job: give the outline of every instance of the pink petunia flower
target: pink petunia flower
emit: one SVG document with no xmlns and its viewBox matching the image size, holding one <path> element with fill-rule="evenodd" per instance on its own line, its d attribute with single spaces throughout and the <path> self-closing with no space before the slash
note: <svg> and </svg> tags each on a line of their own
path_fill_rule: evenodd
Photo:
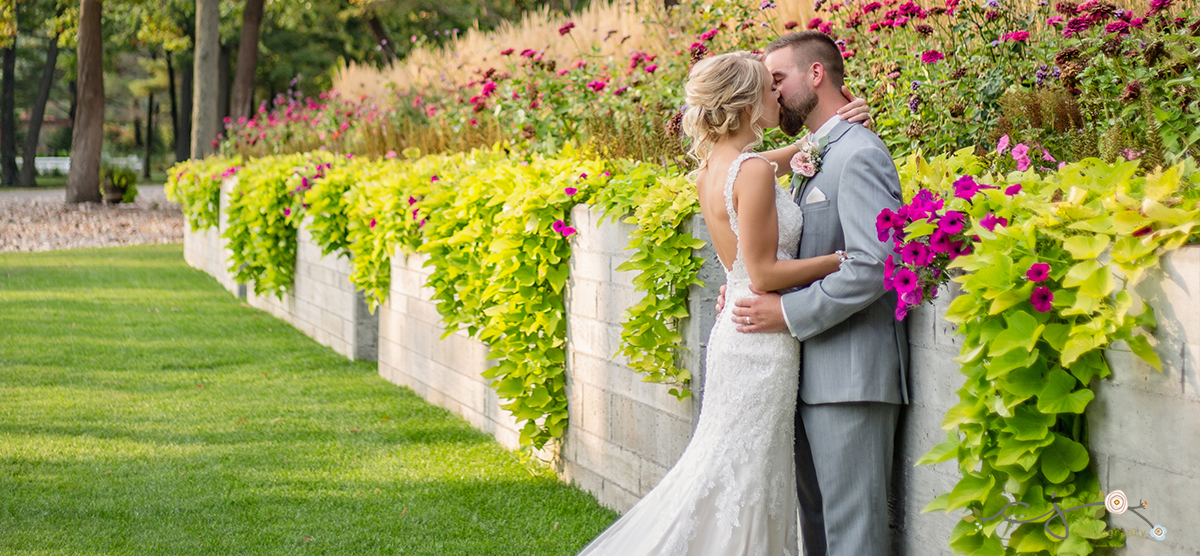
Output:
<svg viewBox="0 0 1200 556">
<path fill-rule="evenodd" d="M 936 253 L 949 253 L 952 244 L 950 240 L 950 235 L 938 230 L 932 233 L 929 240 L 930 250 Z"/>
<path fill-rule="evenodd" d="M 569 237 L 576 233 L 576 229 L 570 226 L 566 226 L 560 229 L 561 232 L 564 237 Z"/>
<path fill-rule="evenodd" d="M 1003 135 L 999 140 L 997 144 L 996 150 L 997 154 L 1003 154 L 1008 148 L 1010 144 L 1010 140 L 1008 135 Z"/>
<path fill-rule="evenodd" d="M 1015 195 L 1021 192 L 1022 185 L 1018 183 L 1010 186 L 1005 189 L 1005 194 L 1009 196 Z"/>
<path fill-rule="evenodd" d="M 965 225 L 965 218 L 963 214 L 957 211 L 948 211 L 938 220 L 938 229 L 944 233 L 949 234 L 956 234 L 962 231 Z"/>
<path fill-rule="evenodd" d="M 565 194 L 569 196 L 573 196 L 574 195 L 578 192 L 577 188 L 571 187 L 566 187 L 564 190 Z"/>
<path fill-rule="evenodd" d="M 369 226 L 370 228 L 374 228 L 376 226 L 377 222 L 375 218 L 373 218 L 370 223 Z"/>
<path fill-rule="evenodd" d="M 980 225 L 990 231 L 994 231 L 997 225 L 1007 226 L 1008 222 L 1006 218 L 1002 217 L 998 217 L 990 211 L 985 217 L 980 220 Z"/>
<path fill-rule="evenodd" d="M 1047 263 L 1035 263 L 1027 270 L 1026 277 L 1032 282 L 1040 282 L 1048 279 L 1049 275 L 1050 265 Z"/>
<path fill-rule="evenodd" d="M 897 292 L 902 295 L 919 287 L 919 280 L 916 274 L 907 268 L 903 268 L 896 271 L 893 276 L 893 286 Z"/>
<path fill-rule="evenodd" d="M 553 231 L 561 233 L 566 225 L 563 220 L 556 220 L 551 227 Z"/>
<path fill-rule="evenodd" d="M 1051 310 L 1054 297 L 1053 293 L 1047 287 L 1037 287 L 1032 292 L 1030 300 L 1035 310 L 1039 312 L 1047 312 Z"/>
</svg>

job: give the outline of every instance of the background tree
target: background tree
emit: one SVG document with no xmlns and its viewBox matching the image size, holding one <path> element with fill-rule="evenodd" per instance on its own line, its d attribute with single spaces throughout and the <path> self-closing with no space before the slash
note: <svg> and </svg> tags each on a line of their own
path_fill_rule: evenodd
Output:
<svg viewBox="0 0 1200 556">
<path fill-rule="evenodd" d="M 9 186 L 15 185 L 18 171 L 15 158 L 16 147 L 15 126 L 15 95 L 16 32 L 7 42 L 0 55 L 2 70 L 2 85 L 0 85 L 0 185 Z M 20 6 L 13 1 L 11 20 L 14 27 L 18 27 Z"/>
<path fill-rule="evenodd" d="M 234 120 L 251 115 L 259 46 L 259 36 L 263 15 L 263 0 L 246 0 L 243 13 L 241 33 L 238 49 L 237 65 L 235 74 L 230 115 Z"/>
<path fill-rule="evenodd" d="M 18 183 L 22 187 L 37 187 L 35 161 L 47 104 L 54 84 L 59 51 L 59 44 L 62 34 L 57 28 L 57 23 L 54 19 L 42 27 L 50 29 L 46 50 L 46 55 L 42 73 L 35 99 L 31 107 L 23 154 L 23 163 Z M 64 7 L 60 6 L 56 8 L 57 17 L 61 17 L 65 12 Z"/>
<path fill-rule="evenodd" d="M 104 113 L 103 40 L 101 33 L 101 0 L 80 0 L 77 39 L 78 45 L 77 110 L 72 132 L 71 163 L 67 178 L 66 203 L 100 202 L 99 177 L 103 136 Z"/>
<path fill-rule="evenodd" d="M 203 158 L 214 150 L 211 143 L 218 136 L 219 110 L 219 93 L 220 22 L 219 0 L 196 0 L 196 28 L 193 74 L 194 81 L 192 123 L 191 158 Z"/>
</svg>

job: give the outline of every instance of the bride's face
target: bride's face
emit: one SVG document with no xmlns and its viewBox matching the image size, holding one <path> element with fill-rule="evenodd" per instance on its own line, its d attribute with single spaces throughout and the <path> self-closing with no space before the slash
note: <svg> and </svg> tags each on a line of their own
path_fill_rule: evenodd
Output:
<svg viewBox="0 0 1200 556">
<path fill-rule="evenodd" d="M 774 81 L 768 74 L 763 83 L 762 104 L 762 112 L 760 117 L 756 123 L 761 129 L 769 129 L 779 126 L 780 110 L 780 94 L 776 89 Z"/>
</svg>

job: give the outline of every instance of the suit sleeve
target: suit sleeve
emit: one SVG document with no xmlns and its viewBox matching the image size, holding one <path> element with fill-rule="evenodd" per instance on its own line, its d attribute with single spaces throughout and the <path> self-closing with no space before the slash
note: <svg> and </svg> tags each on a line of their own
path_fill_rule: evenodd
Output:
<svg viewBox="0 0 1200 556">
<path fill-rule="evenodd" d="M 892 252 L 891 243 L 879 242 L 875 229 L 876 216 L 886 207 L 896 211 L 901 203 L 899 179 L 894 163 L 886 151 L 873 147 L 865 147 L 852 154 L 846 162 L 838 187 L 836 207 L 844 236 L 846 255 L 852 259 L 845 261 L 839 270 L 805 288 L 782 296 L 782 309 L 789 329 L 797 339 L 804 341 L 829 329 L 873 303 L 885 293 L 883 285 L 884 261 Z"/>
</svg>

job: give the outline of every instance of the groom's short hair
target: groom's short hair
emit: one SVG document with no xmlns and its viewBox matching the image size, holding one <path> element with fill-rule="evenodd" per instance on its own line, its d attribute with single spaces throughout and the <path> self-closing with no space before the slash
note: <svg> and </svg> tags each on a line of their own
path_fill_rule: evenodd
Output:
<svg viewBox="0 0 1200 556">
<path fill-rule="evenodd" d="M 820 63 L 835 86 L 839 88 L 844 84 L 844 65 L 841 52 L 834 40 L 824 33 L 817 31 L 800 31 L 784 35 L 771 42 L 766 48 L 765 52 L 769 54 L 777 50 L 792 47 L 798 68 L 807 68 L 813 63 Z"/>
</svg>

